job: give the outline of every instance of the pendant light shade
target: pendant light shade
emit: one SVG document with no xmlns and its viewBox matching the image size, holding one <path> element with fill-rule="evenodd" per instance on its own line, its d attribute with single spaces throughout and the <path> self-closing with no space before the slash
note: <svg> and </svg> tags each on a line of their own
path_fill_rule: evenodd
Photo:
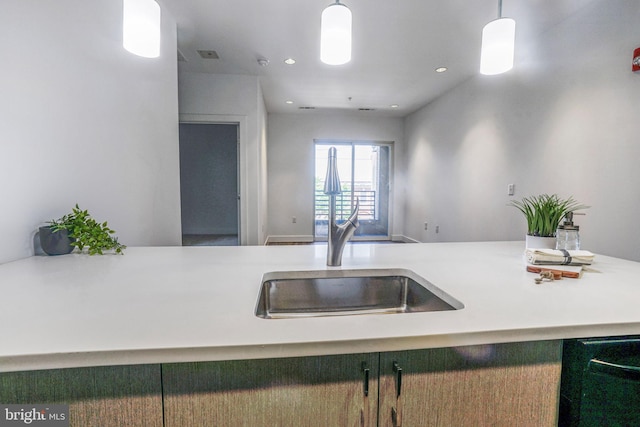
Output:
<svg viewBox="0 0 640 427">
<path fill-rule="evenodd" d="M 155 58 L 159 56 L 160 52 L 160 30 L 161 14 L 160 7 L 155 0 L 123 0 L 123 47 L 128 51 L 136 55 L 149 58 Z"/>
<path fill-rule="evenodd" d="M 321 19 L 321 61 L 330 65 L 341 65 L 351 61 L 352 21 L 352 14 L 349 8 L 342 4 L 338 1 L 324 9 Z"/>
<path fill-rule="evenodd" d="M 513 68 L 515 37 L 515 21 L 510 18 L 500 18 L 488 23 L 484 28 L 482 34 L 481 62 L 480 69 L 481 74 L 492 75 L 503 73 Z"/>
</svg>

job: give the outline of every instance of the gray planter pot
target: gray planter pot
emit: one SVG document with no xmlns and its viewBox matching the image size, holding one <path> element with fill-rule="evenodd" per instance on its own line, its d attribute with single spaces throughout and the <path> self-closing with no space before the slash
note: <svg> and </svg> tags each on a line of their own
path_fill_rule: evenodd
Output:
<svg viewBox="0 0 640 427">
<path fill-rule="evenodd" d="M 49 255 L 62 255 L 70 253 L 75 248 L 71 244 L 75 239 L 70 238 L 67 230 L 60 230 L 54 233 L 49 225 L 43 227 L 39 227 L 39 235 L 41 246 L 44 252 Z"/>
</svg>

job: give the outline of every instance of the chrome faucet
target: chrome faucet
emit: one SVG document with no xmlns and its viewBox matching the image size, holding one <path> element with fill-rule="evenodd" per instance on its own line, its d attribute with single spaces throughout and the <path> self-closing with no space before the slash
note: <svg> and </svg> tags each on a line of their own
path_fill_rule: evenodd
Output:
<svg viewBox="0 0 640 427">
<path fill-rule="evenodd" d="M 341 225 L 336 225 L 336 195 L 341 194 L 341 188 L 336 161 L 337 153 L 335 147 L 330 147 L 328 154 L 328 163 L 324 189 L 324 193 L 329 196 L 329 213 L 328 234 L 327 239 L 328 243 L 327 250 L 327 266 L 340 266 L 342 259 L 342 253 L 346 243 L 355 231 L 359 224 L 358 222 L 359 200 L 356 199 L 355 209 L 347 220 Z"/>
</svg>

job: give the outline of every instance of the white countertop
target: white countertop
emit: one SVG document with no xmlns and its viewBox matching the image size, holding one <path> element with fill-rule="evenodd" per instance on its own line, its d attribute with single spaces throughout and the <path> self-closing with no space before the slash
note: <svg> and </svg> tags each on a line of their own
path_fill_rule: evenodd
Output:
<svg viewBox="0 0 640 427">
<path fill-rule="evenodd" d="M 407 268 L 419 274 L 466 305 L 462 310 L 403 314 L 342 316 L 288 319 L 261 319 L 254 315 L 262 274 L 273 271 L 326 269 L 326 245 L 227 247 L 129 247 L 124 255 L 93 256 L 74 254 L 54 257 L 38 256 L 0 265 L 0 372 L 23 370 L 87 366 L 282 357 L 384 351 L 580 337 L 640 334 L 640 263 L 597 255 L 591 271 L 579 279 L 567 279 L 535 285 L 533 273 L 526 273 L 523 258 L 524 242 L 488 242 L 478 243 L 394 244 L 350 244 L 345 248 L 342 268 Z"/>
</svg>

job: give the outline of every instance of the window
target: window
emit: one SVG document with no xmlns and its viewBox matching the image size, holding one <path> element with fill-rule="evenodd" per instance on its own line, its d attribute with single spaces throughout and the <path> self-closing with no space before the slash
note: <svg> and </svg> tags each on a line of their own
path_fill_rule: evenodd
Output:
<svg viewBox="0 0 640 427">
<path fill-rule="evenodd" d="M 372 239 L 389 239 L 389 207 L 392 145 L 390 143 L 329 141 L 316 141 L 315 148 L 315 174 L 314 221 L 315 227 L 314 236 L 315 240 L 327 240 L 329 196 L 323 193 L 327 164 L 328 149 L 332 146 L 336 148 L 338 172 L 341 182 L 342 194 L 336 196 L 336 219 L 339 224 L 347 219 L 353 210 L 357 198 L 360 204 L 359 217 L 360 225 L 356 231 L 355 236 L 361 240 Z"/>
</svg>

